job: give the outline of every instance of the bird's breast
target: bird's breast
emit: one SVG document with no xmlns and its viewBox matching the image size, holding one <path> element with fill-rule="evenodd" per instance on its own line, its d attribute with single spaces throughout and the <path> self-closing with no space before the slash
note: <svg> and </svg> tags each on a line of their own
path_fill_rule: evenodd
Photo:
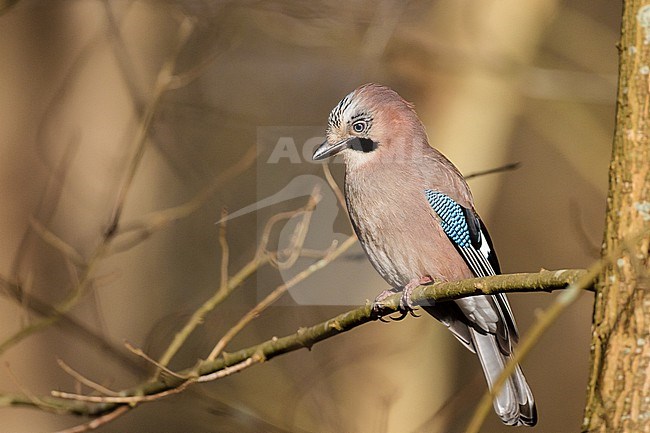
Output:
<svg viewBox="0 0 650 433">
<path fill-rule="evenodd" d="M 433 215 L 424 197 L 425 184 L 415 174 L 402 172 L 392 176 L 381 173 L 362 173 L 358 172 L 346 173 L 345 192 L 348 211 L 356 233 L 371 263 L 382 277 L 393 287 L 403 286 L 413 279 L 427 275 L 437 280 L 452 280 L 470 277 L 471 273 Z"/>
</svg>

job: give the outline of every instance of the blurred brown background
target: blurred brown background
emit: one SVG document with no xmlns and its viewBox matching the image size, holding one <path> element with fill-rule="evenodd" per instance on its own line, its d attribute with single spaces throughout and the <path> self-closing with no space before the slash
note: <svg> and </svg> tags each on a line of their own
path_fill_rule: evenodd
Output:
<svg viewBox="0 0 650 433">
<path fill-rule="evenodd" d="M 470 180 L 479 210 L 491 231 L 505 273 L 585 267 L 597 257 L 604 218 L 608 159 L 613 128 L 620 2 L 578 0 L 410 1 L 176 1 L 22 0 L 0 11 L 0 198 L 0 275 L 20 282 L 26 292 L 53 304 L 65 299 L 79 277 L 80 269 L 36 232 L 33 218 L 88 260 L 108 226 L 144 114 L 155 93 L 156 76 L 170 58 L 188 82 L 163 94 L 154 109 L 146 150 L 126 200 L 123 222 L 185 202 L 258 143 L 258 131 L 269 126 L 325 128 L 329 111 L 346 93 L 369 80 L 389 85 L 416 106 L 433 142 L 466 174 L 520 161 L 518 170 Z M 388 324 L 374 323 L 212 384 L 196 386 L 184 394 L 141 407 L 97 431 L 188 432 L 461 432 L 485 388 L 476 359 L 429 317 Z M 180 325 L 218 287 L 220 251 L 216 222 L 223 206 L 234 211 L 259 200 L 261 191 L 279 191 L 301 174 L 323 175 L 319 165 L 302 162 L 275 170 L 258 162 L 213 194 L 199 210 L 124 252 L 100 260 L 89 288 L 69 316 L 118 348 L 125 339 L 158 357 Z M 58 357 L 91 378 L 116 390 L 147 378 L 146 365 L 132 355 L 116 358 L 67 322 L 37 332 L 1 353 L 0 391 L 47 395 L 51 389 L 75 390 L 75 381 L 57 366 Z M 580 427 L 587 375 L 592 296 L 586 293 L 541 340 L 523 366 L 538 402 L 540 421 L 533 431 L 563 433 Z M 206 320 L 171 365 L 185 368 L 207 355 L 218 338 L 267 291 L 283 280 L 276 270 L 265 268 L 264 273 L 250 279 Z M 316 323 L 348 309 L 344 306 L 300 306 L 289 300 L 265 312 L 228 347 L 229 352 Z M 340 259 L 339 270 L 318 272 L 299 287 L 302 292 L 365 288 L 351 296 L 359 305 L 386 287 L 356 247 Z M 232 274 L 248 261 L 255 251 L 258 227 L 272 214 L 304 205 L 303 197 L 228 222 Z M 1 432 L 53 431 L 81 423 L 83 419 L 5 406 L 0 421 Z M 4 291 L 0 303 L 0 337 L 2 342 L 40 317 Z M 510 298 L 523 334 L 555 294 L 521 294 Z M 190 17 L 194 32 L 175 55 L 182 17 Z M 491 414 L 483 431 L 512 433 Z M 349 233 L 345 215 L 340 212 L 333 225 L 336 232 Z M 332 167 L 340 182 L 341 166 Z"/>
</svg>

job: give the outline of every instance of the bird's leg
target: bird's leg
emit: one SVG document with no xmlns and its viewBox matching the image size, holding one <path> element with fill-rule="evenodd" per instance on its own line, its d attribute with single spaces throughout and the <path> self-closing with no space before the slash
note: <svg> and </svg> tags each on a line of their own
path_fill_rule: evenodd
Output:
<svg viewBox="0 0 650 433">
<path fill-rule="evenodd" d="M 374 315 L 379 316 L 380 321 L 386 322 L 387 321 L 381 318 L 380 313 L 383 307 L 383 303 L 386 299 L 395 294 L 401 292 L 401 286 L 396 288 L 392 288 L 382 291 L 375 299 L 372 305 L 372 311 Z M 404 315 L 399 319 L 396 320 L 401 320 L 405 315 Z"/>
<path fill-rule="evenodd" d="M 392 288 L 382 291 L 375 299 L 373 304 L 375 305 L 377 304 L 381 304 L 384 300 L 393 295 L 400 292 L 402 290 L 400 286 L 396 288 Z"/>
<path fill-rule="evenodd" d="M 413 313 L 415 306 L 412 302 L 411 297 L 413 290 L 417 287 L 421 285 L 431 284 L 433 280 L 429 275 L 421 277 L 415 278 L 409 281 L 404 287 L 400 301 L 400 310 L 404 311 L 411 314 L 415 316 L 415 314 Z"/>
<path fill-rule="evenodd" d="M 380 293 L 375 299 L 373 303 L 373 313 L 379 315 L 383 305 L 383 301 L 389 297 L 401 291 L 402 295 L 399 306 L 401 316 L 396 317 L 391 317 L 392 320 L 397 321 L 404 319 L 409 314 L 415 317 L 419 317 L 414 312 L 414 306 L 411 300 L 411 296 L 414 289 L 419 286 L 429 284 L 434 281 L 428 274 L 427 276 L 415 278 L 411 280 L 403 287 L 391 288 Z M 380 321 L 386 321 L 380 317 Z"/>
</svg>

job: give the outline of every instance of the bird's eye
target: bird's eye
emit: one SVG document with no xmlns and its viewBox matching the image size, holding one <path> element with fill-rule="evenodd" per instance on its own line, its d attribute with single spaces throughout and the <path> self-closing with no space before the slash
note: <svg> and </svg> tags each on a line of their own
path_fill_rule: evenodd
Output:
<svg viewBox="0 0 650 433">
<path fill-rule="evenodd" d="M 353 131 L 357 133 L 361 133 L 366 129 L 367 125 L 367 124 L 365 121 L 361 120 L 353 123 L 352 126 Z"/>
</svg>

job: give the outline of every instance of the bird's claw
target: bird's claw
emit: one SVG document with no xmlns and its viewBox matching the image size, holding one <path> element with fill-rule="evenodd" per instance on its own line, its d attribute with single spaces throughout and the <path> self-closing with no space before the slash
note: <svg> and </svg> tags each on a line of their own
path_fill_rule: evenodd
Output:
<svg viewBox="0 0 650 433">
<path fill-rule="evenodd" d="M 384 308 L 383 302 L 389 297 L 398 292 L 398 290 L 394 289 L 388 289 L 380 293 L 375 299 L 372 305 L 372 314 L 377 317 L 380 321 L 388 323 L 389 322 L 382 317 L 381 313 Z"/>
<path fill-rule="evenodd" d="M 400 299 L 399 306 L 400 310 L 409 312 L 414 310 L 415 306 L 411 299 L 413 288 L 406 285 L 403 291 Z"/>
<path fill-rule="evenodd" d="M 412 301 L 411 297 L 413 290 L 418 285 L 413 285 L 409 283 L 405 286 L 400 299 L 399 307 L 400 311 L 403 315 L 399 320 L 403 319 L 406 315 L 410 315 L 413 317 L 420 317 L 415 311 L 416 305 Z"/>
<path fill-rule="evenodd" d="M 414 289 L 420 285 L 429 284 L 434 281 L 431 277 L 427 276 L 419 278 L 415 278 L 403 287 L 399 304 L 399 308 L 398 312 L 401 316 L 393 317 L 388 316 L 391 321 L 401 321 L 408 315 L 415 317 L 421 317 L 414 312 L 416 307 L 411 298 Z M 383 302 L 385 300 L 396 293 L 399 293 L 400 289 L 398 288 L 393 288 L 381 292 L 375 299 L 372 306 L 372 314 L 377 317 L 381 322 L 389 322 L 382 317 L 381 313 L 384 307 Z"/>
<path fill-rule="evenodd" d="M 415 317 L 420 317 L 414 311 L 414 306 L 410 298 L 412 291 L 415 286 L 407 291 L 408 286 L 407 284 L 402 294 L 399 305 L 399 309 L 397 312 L 400 316 L 387 316 L 392 321 L 401 321 L 408 315 Z M 375 299 L 372 306 L 372 314 L 378 317 L 379 320 L 383 322 L 387 323 L 390 321 L 383 318 L 381 314 L 384 307 L 383 301 L 394 294 L 399 293 L 399 289 L 391 289 L 381 292 Z"/>
<path fill-rule="evenodd" d="M 412 279 L 409 283 L 404 286 L 400 300 L 399 307 L 401 311 L 414 317 L 419 317 L 421 316 L 415 313 L 416 305 L 412 300 L 412 294 L 415 288 L 421 285 L 431 284 L 434 280 L 429 276 L 424 276 L 424 277 Z"/>
<path fill-rule="evenodd" d="M 389 316 L 389 319 L 392 321 L 400 321 L 404 319 L 408 314 L 408 312 L 404 311 L 400 311 L 398 312 L 399 316 L 392 317 L 394 316 Z"/>
<path fill-rule="evenodd" d="M 393 321 L 400 321 L 404 319 L 408 314 L 407 312 L 403 311 L 399 311 L 397 312 L 398 316 L 387 315 L 387 316 L 379 316 L 376 318 L 380 321 L 384 323 L 389 323 Z M 373 312 L 373 314 L 377 314 L 379 313 Z M 390 320 L 388 320 L 384 317 L 386 317 Z"/>
</svg>

